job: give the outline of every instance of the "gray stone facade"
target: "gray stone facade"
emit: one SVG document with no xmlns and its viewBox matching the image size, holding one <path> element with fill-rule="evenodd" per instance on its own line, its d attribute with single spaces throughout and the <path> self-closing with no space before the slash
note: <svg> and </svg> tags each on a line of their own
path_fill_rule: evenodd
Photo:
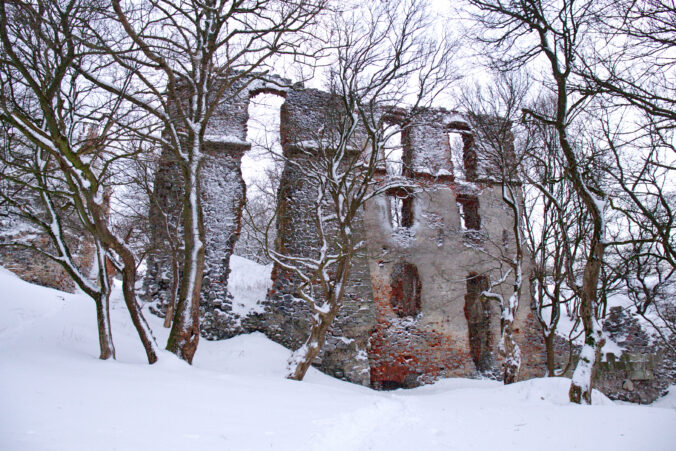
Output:
<svg viewBox="0 0 676 451">
<path fill-rule="evenodd" d="M 343 308 L 329 331 L 326 343 L 316 365 L 324 371 L 342 379 L 379 388 L 415 386 L 441 377 L 491 375 L 499 374 L 499 305 L 485 305 L 467 293 L 471 284 L 494 273 L 497 264 L 481 247 L 486 243 L 504 242 L 512 220 L 494 183 L 482 175 L 487 173 L 473 147 L 471 130 L 460 114 L 440 109 L 420 111 L 415 122 L 402 128 L 403 170 L 401 177 L 419 187 L 404 200 L 411 222 L 402 226 L 392 226 L 390 204 L 395 193 L 370 200 L 356 224 L 354 232 L 368 243 L 364 251 L 354 260 Z M 228 263 L 239 230 L 242 205 L 246 196 L 239 166 L 242 154 L 250 148 L 246 138 L 247 104 L 250 97 L 269 88 L 256 84 L 222 104 L 209 126 L 202 196 L 206 236 L 206 265 L 202 301 L 202 334 L 211 340 L 257 329 L 291 349 L 301 346 L 309 331 L 309 308 L 293 296 L 297 280 L 280 267 L 273 268 L 273 286 L 265 302 L 265 312 L 245 319 L 235 316 L 227 289 Z M 278 192 L 277 250 L 295 255 L 307 255 L 317 248 L 315 223 L 310 213 L 314 189 L 303 176 L 303 160 L 308 154 L 296 151 L 298 144 L 316 141 L 330 126 L 328 112 L 338 101 L 323 91 L 295 86 L 284 89 L 276 87 L 271 91 L 286 98 L 281 108 L 280 133 L 283 152 L 287 161 Z M 522 302 L 515 323 L 516 336 L 523 352 L 522 378 L 542 375 L 543 362 L 542 341 L 527 302 Z M 167 265 L 160 246 L 149 262 L 146 290 L 160 308 L 166 303 Z M 180 191 L 169 166 L 160 166 L 156 187 L 168 206 Z M 458 133 L 462 136 L 461 171 L 454 170 L 449 133 Z M 157 240 L 162 241 L 162 228 L 156 223 L 153 228 Z M 396 303 L 410 305 L 408 310 L 396 307 Z M 409 298 L 414 290 L 417 296 L 412 305 Z M 388 177 L 384 170 L 378 177 L 383 181 Z"/>
<path fill-rule="evenodd" d="M 496 245 L 508 250 L 514 247 L 511 231 L 512 215 L 502 201 L 500 188 L 491 176 L 492 170 L 473 145 L 474 135 L 461 114 L 441 109 L 428 109 L 417 115 L 415 122 L 402 127 L 403 169 L 399 176 L 418 189 L 391 193 L 369 200 L 353 231 L 367 242 L 366 249 L 355 258 L 343 307 L 328 333 L 326 343 L 315 365 L 335 377 L 378 388 L 414 387 L 444 377 L 500 377 L 500 307 L 495 303 L 482 302 L 477 294 L 498 277 L 496 258 L 490 257 Z M 315 189 L 305 180 L 302 168 L 308 153 L 297 152 L 297 145 L 317 140 L 319 132 L 327 129 L 327 110 L 336 101 L 328 93 L 296 85 L 283 88 L 257 83 L 221 105 L 210 126 L 202 196 L 206 234 L 206 266 L 201 307 L 203 336 L 212 340 L 258 330 L 292 350 L 304 343 L 310 327 L 310 309 L 293 295 L 298 282 L 293 275 L 276 265 L 272 271 L 273 285 L 264 304 L 264 311 L 241 319 L 232 310 L 232 301 L 227 289 L 230 256 L 238 236 L 245 193 L 240 167 L 241 157 L 251 146 L 246 141 L 247 106 L 250 98 L 260 92 L 272 92 L 286 98 L 280 113 L 280 135 L 284 157 L 295 164 L 285 164 L 278 194 L 277 251 L 295 255 L 309 255 L 317 246 L 315 223 L 310 213 Z M 545 374 L 545 356 L 541 332 L 525 293 L 515 316 L 514 333 L 522 355 L 520 380 Z M 162 310 L 168 284 L 166 259 L 158 245 L 158 253 L 151 255 L 146 286 L 148 293 Z M 168 206 L 180 191 L 169 164 L 160 168 L 156 185 L 158 195 Z M 392 219 L 393 199 L 399 198 L 406 221 L 396 225 Z M 154 224 L 154 238 L 163 241 L 161 226 Z M 384 182 L 389 176 L 383 167 L 378 176 Z M 449 142 L 449 134 L 457 136 L 455 149 Z M 522 292 L 530 292 L 526 282 Z"/>
</svg>

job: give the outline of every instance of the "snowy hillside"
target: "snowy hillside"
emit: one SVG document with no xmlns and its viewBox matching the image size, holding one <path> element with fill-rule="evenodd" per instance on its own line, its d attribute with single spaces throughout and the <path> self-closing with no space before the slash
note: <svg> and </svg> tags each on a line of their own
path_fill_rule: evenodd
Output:
<svg viewBox="0 0 676 451">
<path fill-rule="evenodd" d="M 72 295 L 28 284 L 0 268 L 0 450 L 350 450 L 584 450 L 672 450 L 676 448 L 676 411 L 672 409 L 614 404 L 598 392 L 594 394 L 597 405 L 589 407 L 567 404 L 568 380 L 562 379 L 533 380 L 504 387 L 497 382 L 455 379 L 408 391 L 380 392 L 335 380 L 311 369 L 305 382 L 292 382 L 283 378 L 288 351 L 257 333 L 219 342 L 200 341 L 193 368 L 163 352 L 157 365 L 148 366 L 117 290 L 113 303 L 113 329 L 118 361 L 98 361 L 94 303 L 82 295 Z M 159 319 L 147 314 L 160 345 L 168 336 Z M 254 267 L 235 265 L 234 280 L 247 279 L 239 270 L 257 272 Z M 251 304 L 252 299 L 242 299 L 242 306 Z"/>
</svg>

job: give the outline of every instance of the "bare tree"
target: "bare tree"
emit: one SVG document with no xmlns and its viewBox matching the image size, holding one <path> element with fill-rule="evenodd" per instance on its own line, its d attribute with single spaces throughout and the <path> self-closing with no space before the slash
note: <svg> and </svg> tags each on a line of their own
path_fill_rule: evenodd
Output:
<svg viewBox="0 0 676 451">
<path fill-rule="evenodd" d="M 501 186 L 502 199 L 510 211 L 512 217 L 511 238 L 504 236 L 499 244 L 485 240 L 476 248 L 496 261 L 498 277 L 489 277 L 488 288 L 481 294 L 483 299 L 497 301 L 501 310 L 501 339 L 499 348 L 503 361 L 503 380 L 506 385 L 517 381 L 521 360 L 520 349 L 513 336 L 513 324 L 515 315 L 520 303 L 527 261 L 525 252 L 524 231 L 524 203 L 520 167 L 529 145 L 527 141 L 528 135 L 517 130 L 512 122 L 521 115 L 521 108 L 528 95 L 528 79 L 522 74 L 498 73 L 489 87 L 478 86 L 473 90 L 466 90 L 462 98 L 463 107 L 467 110 L 467 118 L 474 135 L 474 144 L 485 165 L 490 168 L 490 177 Z M 508 299 L 495 288 L 508 283 L 511 287 Z"/>
<path fill-rule="evenodd" d="M 581 79 L 580 83 L 581 91 L 586 93 L 601 94 L 623 106 L 628 106 L 643 112 L 658 129 L 671 130 L 676 119 L 676 90 L 673 79 L 676 62 L 673 49 L 676 44 L 676 6 L 672 0 L 621 0 L 600 2 L 597 16 L 586 16 L 586 24 L 598 39 L 596 44 L 585 47 L 577 56 L 575 71 Z"/>
<path fill-rule="evenodd" d="M 276 203 L 284 162 L 284 158 L 277 155 L 276 144 L 259 143 L 265 156 L 270 156 L 273 164 L 262 172 L 262 176 L 253 181 L 253 189 L 247 188 L 247 199 L 242 220 L 242 229 L 235 248 L 235 253 L 261 264 L 269 264 L 270 260 L 266 257 L 265 243 L 266 239 L 264 233 L 268 233 L 267 241 L 271 243 L 276 240 L 276 228 L 267 226 L 273 224 L 276 212 L 273 207 Z"/>
<path fill-rule="evenodd" d="M 676 355 L 676 306 L 673 302 L 671 294 L 676 283 L 676 271 L 665 258 L 660 258 L 661 250 L 659 244 L 653 241 L 649 235 L 642 238 L 643 232 L 633 228 L 623 234 L 625 239 L 629 236 L 634 239 L 624 245 L 613 248 L 606 263 L 608 270 L 608 277 L 615 286 L 617 291 L 627 296 L 634 306 L 636 313 L 648 323 L 651 334 L 657 336 L 659 346 L 667 350 L 672 356 Z"/>
<path fill-rule="evenodd" d="M 80 289 L 95 301 L 96 308 L 100 350 L 100 359 L 116 358 L 110 324 L 109 303 L 111 288 L 105 247 L 100 240 L 84 231 L 87 236 L 82 237 L 83 227 L 79 229 L 74 210 L 68 207 L 73 193 L 68 193 L 68 187 L 58 172 L 49 168 L 54 166 L 54 159 L 40 148 L 24 142 L 7 129 L 3 135 L 3 149 L 0 159 L 2 163 L 0 174 L 5 183 L 0 193 L 0 205 L 4 206 L 12 221 L 24 223 L 28 228 L 19 233 L 11 229 L 7 231 L 9 240 L 0 245 L 22 249 L 29 249 L 61 265 Z M 95 249 L 95 270 L 88 270 L 88 264 L 77 251 L 86 246 L 86 242 L 92 242 Z M 48 237 L 47 242 L 35 239 L 36 234 Z"/>
<path fill-rule="evenodd" d="M 531 275 L 531 292 L 536 316 L 542 329 L 547 359 L 547 375 L 551 377 L 562 374 L 566 371 L 556 372 L 554 343 L 561 314 L 570 313 L 577 321 L 577 305 L 580 294 L 576 291 L 579 272 L 579 254 L 585 250 L 582 243 L 588 231 L 584 211 L 571 185 L 565 178 L 565 164 L 562 159 L 555 130 L 550 126 L 537 122 L 525 123 L 530 142 L 522 166 L 522 175 L 526 184 L 525 195 L 525 238 L 529 252 L 533 259 L 533 267 Z"/>
<path fill-rule="evenodd" d="M 116 0 L 112 2 L 115 18 L 124 31 L 125 36 L 98 33 L 97 50 L 105 51 L 110 59 L 121 71 L 132 75 L 133 93 L 114 80 L 94 76 L 88 68 L 80 67 L 88 79 L 152 115 L 162 124 L 164 131 L 161 136 L 148 136 L 167 149 L 180 169 L 183 188 L 181 229 L 183 245 L 181 276 L 172 328 L 166 348 L 191 363 L 199 338 L 199 303 L 204 267 L 204 228 L 200 195 L 200 178 L 209 121 L 218 105 L 230 100 L 223 95 L 235 97 L 267 71 L 266 63 L 273 55 L 298 53 L 302 34 L 324 8 L 325 0 L 276 1 L 272 0 L 151 0 L 123 5 Z"/>
<path fill-rule="evenodd" d="M 606 245 L 604 212 L 606 208 L 607 196 L 581 164 L 585 161 L 594 161 L 583 156 L 591 154 L 591 149 L 583 149 L 582 155 L 576 148 L 570 128 L 581 108 L 586 105 L 587 95 L 576 95 L 575 87 L 571 81 L 574 77 L 573 67 L 588 23 L 595 12 L 593 3 L 527 1 L 507 4 L 498 1 L 468 0 L 475 9 L 474 18 L 485 31 L 478 39 L 491 46 L 497 52 L 502 52 L 509 47 L 519 50 L 504 53 L 504 57 L 496 57 L 494 62 L 503 70 L 528 64 L 542 56 L 546 65 L 546 83 L 551 85 L 556 101 L 555 114 L 546 115 L 532 109 L 523 110 L 530 118 L 552 126 L 557 132 L 560 147 L 566 163 L 566 174 L 583 204 L 593 226 L 589 239 L 588 251 L 581 285 L 579 310 L 585 333 L 584 343 L 572 381 L 569 395 L 571 402 L 591 404 L 591 384 L 595 365 L 605 340 L 598 319 L 598 305 L 597 287 Z"/>
<path fill-rule="evenodd" d="M 173 192 L 163 198 L 157 194 L 166 188 L 158 183 L 158 172 L 173 164 L 173 160 L 166 161 L 162 159 L 163 155 L 152 147 L 142 151 L 134 159 L 125 161 L 120 168 L 118 195 L 115 200 L 119 206 L 115 212 L 116 217 L 113 225 L 119 235 L 123 236 L 139 257 L 139 261 L 145 261 L 147 266 L 151 253 L 160 253 L 169 262 L 170 274 L 163 278 L 172 281 L 168 292 L 169 297 L 163 327 L 170 328 L 178 294 L 183 248 L 181 237 L 181 203 L 179 193 Z M 162 228 L 161 240 L 149 232 L 154 222 Z M 151 304 L 150 309 L 153 313 L 162 313 L 155 310 L 156 306 Z M 144 290 L 148 289 L 144 284 Z"/>
<path fill-rule="evenodd" d="M 382 2 L 337 16 L 331 34 L 335 44 L 334 63 L 331 70 L 329 98 L 324 110 L 322 127 L 311 140 L 291 143 L 298 155 L 286 160 L 287 167 L 296 167 L 303 176 L 303 183 L 312 187 L 313 198 L 311 214 L 317 241 L 311 255 L 294 255 L 267 247 L 269 258 L 284 271 L 293 274 L 298 281 L 296 296 L 308 304 L 312 312 L 311 327 L 307 341 L 289 359 L 289 379 L 301 380 L 321 350 L 329 327 L 340 310 L 354 257 L 366 245 L 354 232 L 365 202 L 395 186 L 401 188 L 406 184 L 400 180 L 378 182 L 376 176 L 377 168 L 384 167 L 385 145 L 395 131 L 386 125 L 392 118 L 392 107 L 408 100 L 411 104 L 409 109 L 394 112 L 402 125 L 415 123 L 418 114 L 453 78 L 450 64 L 452 53 L 449 41 L 438 43 L 426 37 L 428 31 L 425 5 L 417 1 L 402 0 L 395 2 Z"/>
<path fill-rule="evenodd" d="M 599 142 L 607 145 L 609 154 L 616 164 L 606 169 L 614 195 L 610 204 L 615 225 L 611 233 L 613 248 L 606 263 L 608 284 L 628 296 L 634 304 L 637 314 L 643 317 L 659 337 L 663 347 L 674 353 L 673 341 L 675 304 L 668 294 L 674 283 L 676 273 L 675 252 L 676 239 L 673 234 L 674 214 L 676 195 L 672 182 L 674 170 L 673 159 L 673 131 L 650 126 L 645 129 L 636 130 L 634 125 L 610 128 L 609 120 L 604 120 L 599 135 Z"/>
<path fill-rule="evenodd" d="M 22 139 L 27 158 L 22 162 L 16 153 L 8 155 L 9 171 L 3 175 L 11 177 L 14 183 L 38 196 L 41 202 L 37 209 L 14 201 L 8 193 L 3 193 L 3 198 L 51 239 L 51 249 L 36 249 L 63 266 L 77 284 L 96 301 L 102 357 L 114 356 L 108 312 L 109 280 L 108 261 L 122 274 L 124 298 L 132 320 L 145 349 L 149 363 L 157 361 L 156 344 L 138 305 L 135 293 L 136 273 L 136 259 L 134 253 L 110 227 L 108 217 L 111 172 L 116 161 L 132 154 L 120 134 L 124 132 L 117 124 L 118 114 L 131 114 L 122 110 L 121 100 L 102 96 L 74 70 L 74 66 L 87 58 L 87 50 L 81 45 L 84 23 L 97 19 L 96 9 L 87 3 L 73 0 L 68 2 L 40 2 L 36 4 L 0 2 L 0 37 L 3 52 L 1 64 L 2 90 L 0 117 Z M 62 213 L 64 209 L 72 211 L 79 224 L 92 238 L 96 251 L 97 282 L 92 282 L 79 268 L 66 240 Z M 92 123 L 99 123 L 98 128 L 90 128 Z"/>
<path fill-rule="evenodd" d="M 673 181 L 676 168 L 675 160 L 674 133 L 676 129 L 676 90 L 672 80 L 676 71 L 676 58 L 673 53 L 676 31 L 676 5 L 670 0 L 608 2 L 603 16 L 590 24 L 595 33 L 603 38 L 602 45 L 594 46 L 578 56 L 576 72 L 580 79 L 581 93 L 601 93 L 598 109 L 601 120 L 596 137 L 598 145 L 603 147 L 610 161 L 603 169 L 609 181 L 610 206 L 618 227 L 612 227 L 612 241 L 615 246 L 607 263 L 608 278 L 634 302 L 637 314 L 643 316 L 660 338 L 661 345 L 673 353 L 674 303 L 665 294 L 673 283 L 673 275 L 676 268 L 676 239 L 673 235 L 676 203 Z"/>
</svg>

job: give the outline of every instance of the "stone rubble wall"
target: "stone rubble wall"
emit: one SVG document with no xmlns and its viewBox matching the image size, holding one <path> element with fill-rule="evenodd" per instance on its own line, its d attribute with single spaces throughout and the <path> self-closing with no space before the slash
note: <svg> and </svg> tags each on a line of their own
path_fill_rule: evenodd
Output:
<svg viewBox="0 0 676 451">
<path fill-rule="evenodd" d="M 511 213 L 502 202 L 500 188 L 491 179 L 491 168 L 473 146 L 474 135 L 461 114 L 441 109 L 423 110 L 412 123 L 402 125 L 404 177 L 418 186 L 408 204 L 414 213 L 411 227 L 393 227 L 390 218 L 390 204 L 386 195 L 370 200 L 355 226 L 355 233 L 367 241 L 367 249 L 355 259 L 343 308 L 328 333 L 326 344 L 315 365 L 325 372 L 339 378 L 381 389 L 416 386 L 444 377 L 501 377 L 499 305 L 473 300 L 467 280 L 476 277 L 499 277 L 495 260 L 488 255 L 499 245 L 514 248 L 511 232 Z M 318 248 L 311 210 L 315 192 L 302 175 L 307 153 L 298 152 L 299 146 L 310 147 L 315 142 L 333 139 L 325 134 L 332 119 L 326 112 L 337 107 L 338 101 L 325 92 L 296 85 L 285 89 L 257 84 L 220 105 L 208 132 L 217 141 L 209 144 L 203 178 L 203 199 L 207 244 L 207 256 L 202 305 L 202 334 L 214 340 L 257 330 L 292 350 L 305 342 L 310 326 L 310 307 L 295 297 L 296 277 L 276 265 L 272 271 L 273 286 L 264 302 L 264 312 L 241 318 L 233 313 L 227 286 L 230 256 L 238 235 L 245 192 L 240 170 L 241 157 L 251 146 L 246 142 L 247 107 L 250 96 L 267 90 L 286 97 L 280 113 L 280 136 L 284 155 L 295 164 L 285 164 L 279 189 L 276 251 L 309 256 Z M 521 380 L 545 375 L 544 345 L 540 327 L 531 310 L 526 281 L 513 330 L 522 355 Z M 157 186 L 168 203 L 180 191 L 170 165 L 159 167 Z M 149 261 L 149 279 L 156 284 L 167 271 L 160 252 Z M 461 133 L 463 148 L 461 157 L 451 155 L 448 132 Z M 400 296 L 418 290 L 419 306 L 412 302 L 402 311 Z M 402 268 L 416 268 L 405 282 L 397 281 Z M 161 301 L 164 288 L 155 291 L 154 298 Z M 453 168 L 453 161 L 462 162 L 463 168 Z M 470 229 L 463 227 L 462 213 Z M 162 235 L 156 225 L 155 236 Z"/>
<path fill-rule="evenodd" d="M 500 242 L 511 223 L 496 187 L 476 179 L 475 172 L 467 171 L 467 180 L 454 180 L 448 131 L 462 132 L 465 149 L 464 160 L 474 160 L 471 131 L 460 114 L 440 109 L 422 110 L 413 123 L 401 125 L 405 170 L 404 175 L 420 184 L 412 202 L 414 221 L 410 228 L 391 229 L 387 196 L 370 200 L 353 231 L 368 242 L 367 249 L 354 260 L 343 308 L 328 333 L 327 342 L 316 363 L 321 370 L 340 378 L 375 387 L 414 386 L 442 377 L 480 375 L 470 349 L 470 329 L 466 312 L 467 278 L 472 274 L 490 274 L 496 264 L 476 249 L 478 237 Z M 293 350 L 304 342 L 309 331 L 310 308 L 294 296 L 298 280 L 281 268 L 273 267 L 273 287 L 264 303 L 265 311 L 242 319 L 232 312 L 232 300 L 227 290 L 230 256 L 238 235 L 245 192 L 240 166 L 242 156 L 251 146 L 245 141 L 249 97 L 267 90 L 286 97 L 280 113 L 280 136 L 284 155 L 295 164 L 285 164 L 278 194 L 277 251 L 310 256 L 317 248 L 315 225 L 311 212 L 315 189 L 302 179 L 305 154 L 297 150 L 335 139 L 330 134 L 335 116 L 328 113 L 341 107 L 339 99 L 321 91 L 296 85 L 283 89 L 256 82 L 236 95 L 226 94 L 210 123 L 202 183 L 202 195 L 206 240 L 206 265 L 201 304 L 202 334 L 212 340 L 257 330 Z M 156 311 L 163 312 L 172 280 L 161 215 L 154 214 L 152 228 L 157 250 L 149 258 L 145 295 L 156 301 Z M 390 298 L 392 270 L 400 262 L 417 267 L 421 311 L 415 315 L 402 317 L 394 312 Z M 543 364 L 541 340 L 527 304 L 522 303 L 515 324 L 517 341 L 522 345 L 523 378 L 542 374 Z M 486 318 L 473 340 L 485 348 L 480 350 L 487 366 L 480 372 L 485 375 L 499 373 L 499 306 L 492 304 L 483 307 Z M 156 196 L 170 216 L 178 220 L 181 192 L 179 171 L 167 153 L 157 170 Z M 475 198 L 482 226 L 480 231 L 462 230 L 457 195 Z"/>
<path fill-rule="evenodd" d="M 648 404 L 667 393 L 669 386 L 676 383 L 676 367 L 673 354 L 663 342 L 661 337 L 648 335 L 632 311 L 618 306 L 609 308 L 603 325 L 603 329 L 608 339 L 615 343 L 616 352 L 606 352 L 596 364 L 593 384 L 594 388 L 602 392 L 611 399 L 642 404 Z M 554 338 L 555 361 L 559 369 L 565 368 L 571 356 L 569 339 L 558 335 Z M 574 343 L 572 351 L 572 362 L 563 376 L 571 377 L 578 360 L 581 345 Z"/>
<path fill-rule="evenodd" d="M 76 291 L 77 287 L 68 273 L 57 263 L 34 250 L 0 246 L 0 265 L 14 273 L 22 279 L 31 283 L 72 293 Z M 67 240 L 74 253 L 76 263 L 84 274 L 88 274 L 91 270 L 95 255 L 95 248 L 91 243 L 74 238 Z M 39 248 L 52 251 L 52 245 L 48 237 L 40 235 L 31 240 L 32 244 Z M 18 239 L 23 240 L 22 236 L 8 236 L 0 239 L 1 242 L 12 242 Z"/>
<path fill-rule="evenodd" d="M 277 241 L 276 250 L 287 255 L 314 257 L 318 248 L 316 225 L 313 215 L 313 201 L 316 197 L 316 189 L 304 176 L 303 167 L 309 163 L 307 154 L 298 152 L 298 145 L 305 145 L 331 138 L 322 133 L 330 106 L 337 101 L 328 94 L 317 90 L 294 89 L 289 91 L 281 111 L 281 139 L 284 155 L 296 164 L 286 164 L 282 175 L 278 197 Z M 362 254 L 354 258 L 342 309 L 328 332 L 325 345 L 315 364 L 326 372 L 336 377 L 365 385 L 369 385 L 369 372 L 367 349 L 370 332 L 376 325 L 369 278 L 369 269 L 366 255 Z M 296 276 L 275 265 L 272 272 L 273 286 L 265 303 L 265 311 L 260 322 L 260 328 L 272 339 L 291 349 L 296 349 L 306 341 L 310 328 L 310 308 L 293 295 L 299 283 Z M 365 235 L 362 221 L 357 220 L 353 232 L 358 238 Z"/>
<path fill-rule="evenodd" d="M 77 287 L 73 280 L 61 265 L 35 250 L 4 245 L 11 243 L 24 242 L 44 251 L 55 253 L 55 249 L 49 237 L 27 220 L 16 215 L 11 211 L 3 211 L 0 206 L 0 265 L 13 272 L 22 279 L 28 282 L 72 293 L 76 291 Z M 96 250 L 92 240 L 77 219 L 73 211 L 62 211 L 62 224 L 65 234 L 65 241 L 70 250 L 76 264 L 84 275 L 90 274 L 95 258 Z M 24 201 L 30 205 L 34 211 L 45 211 L 40 199 L 33 193 L 29 193 Z"/>
<path fill-rule="evenodd" d="M 249 99 L 258 93 L 271 92 L 285 96 L 289 81 L 275 76 L 266 79 L 236 84 L 225 91 L 208 125 L 205 136 L 205 158 L 201 173 L 201 198 L 205 231 L 205 267 L 200 301 L 201 335 L 208 339 L 221 339 L 258 329 L 257 325 L 233 312 L 232 299 L 227 286 L 230 269 L 229 261 L 241 229 L 241 217 L 246 197 L 246 188 L 241 171 L 241 158 L 252 146 L 246 141 Z M 171 297 L 172 280 L 172 260 L 169 242 L 171 238 L 167 231 L 167 220 L 178 232 L 178 245 L 182 243 L 181 215 L 183 190 L 180 169 L 174 155 L 166 148 L 161 155 L 154 183 L 154 198 L 157 202 L 151 206 L 150 223 L 152 250 L 149 254 L 143 292 L 144 298 L 153 303 L 152 312 L 164 316 Z M 179 269 L 182 263 L 182 252 L 179 252 Z"/>
</svg>

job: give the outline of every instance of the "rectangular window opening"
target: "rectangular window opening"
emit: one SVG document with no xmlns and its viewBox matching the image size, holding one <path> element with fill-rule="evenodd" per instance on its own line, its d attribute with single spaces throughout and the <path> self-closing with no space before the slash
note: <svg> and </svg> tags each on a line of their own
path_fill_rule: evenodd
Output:
<svg viewBox="0 0 676 451">
<path fill-rule="evenodd" d="M 477 171 L 477 162 L 476 153 L 472 147 L 473 139 L 471 134 L 465 131 L 453 130 L 448 133 L 449 144 L 451 151 L 451 159 L 453 167 L 453 172 L 455 180 L 461 180 L 472 181 L 476 179 Z"/>
<path fill-rule="evenodd" d="M 396 124 L 386 124 L 384 130 L 385 143 L 383 149 L 386 171 L 387 175 L 390 177 L 400 177 L 404 175 L 403 151 L 402 138 L 402 133 L 400 125 Z"/>
<path fill-rule="evenodd" d="M 387 195 L 389 204 L 391 225 L 393 229 L 404 228 L 410 228 L 413 224 L 413 198 L 409 192 L 403 188 L 396 188 L 389 191 Z"/>
<path fill-rule="evenodd" d="M 461 221 L 461 226 L 463 230 L 480 230 L 481 226 L 481 219 L 479 213 L 479 201 L 477 196 L 458 196 L 457 201 L 459 209 Z"/>
</svg>

